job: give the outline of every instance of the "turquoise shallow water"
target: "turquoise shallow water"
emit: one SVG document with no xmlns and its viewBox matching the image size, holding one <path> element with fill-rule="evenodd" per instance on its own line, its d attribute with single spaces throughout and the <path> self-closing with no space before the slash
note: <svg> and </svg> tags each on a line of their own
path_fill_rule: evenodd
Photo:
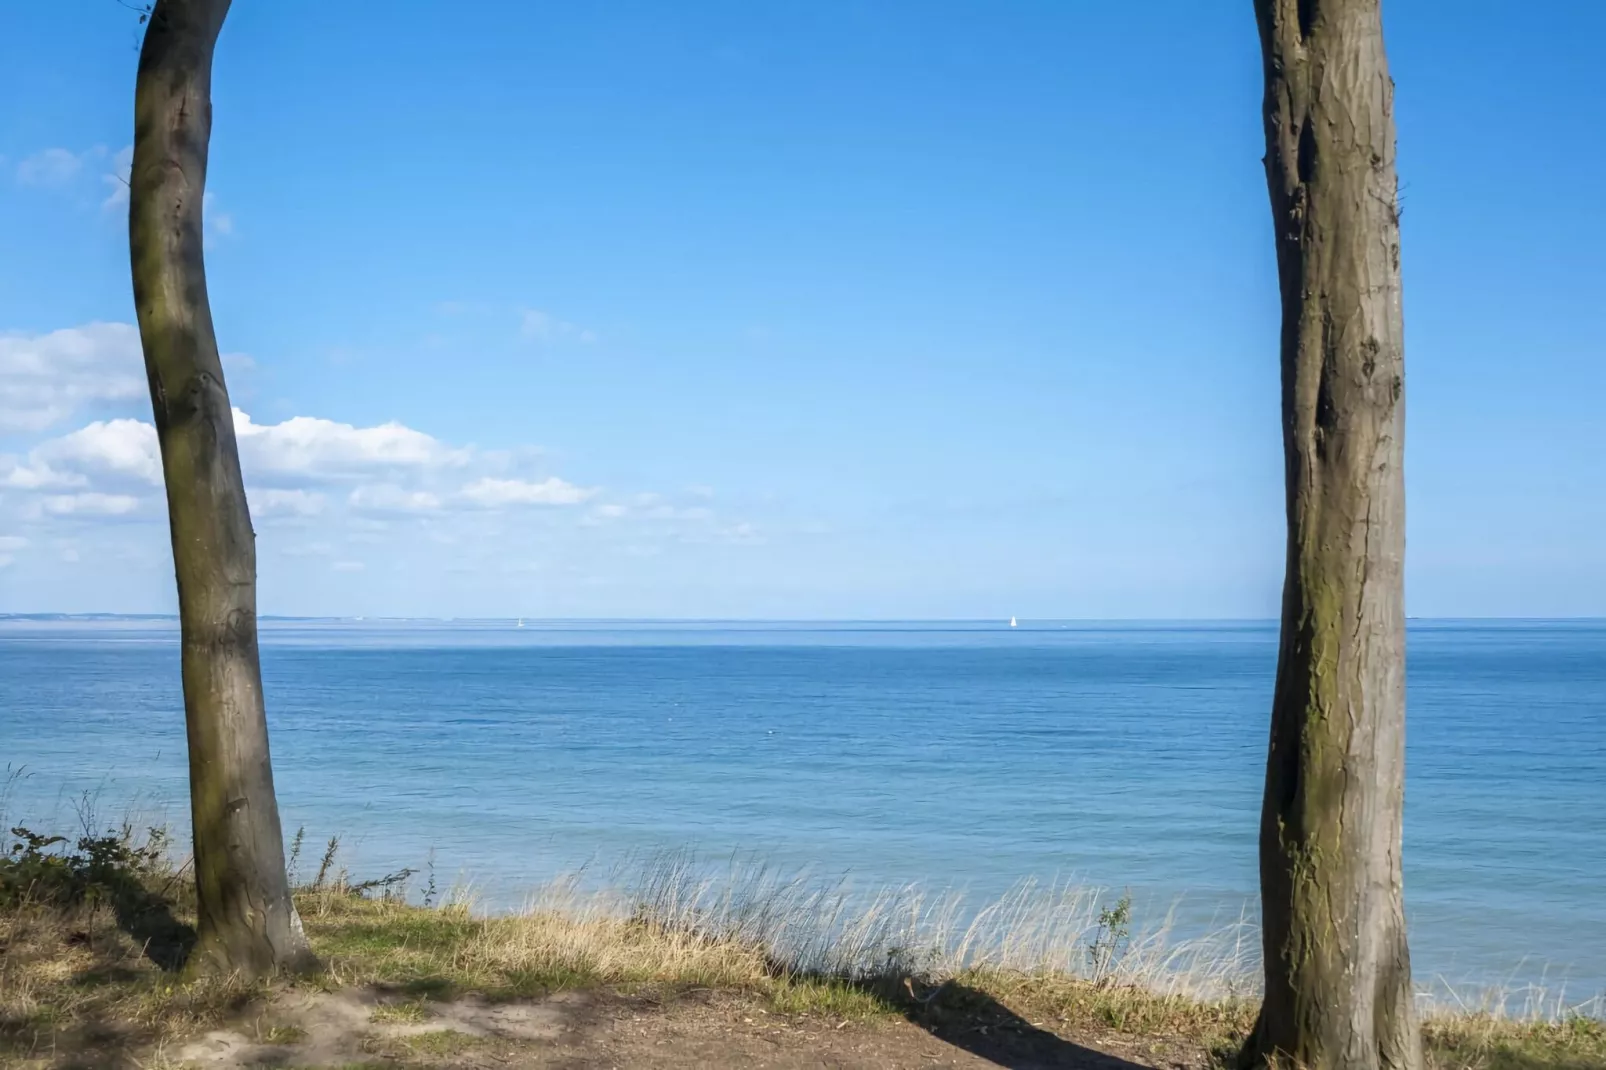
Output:
<svg viewBox="0 0 1606 1070">
<path fill-rule="evenodd" d="M 1181 896 L 1184 929 L 1254 912 L 1254 842 L 1276 634 L 1273 624 L 885 624 L 373 623 L 264 622 L 263 657 L 280 799 L 287 831 L 304 824 L 313 839 L 341 834 L 363 873 L 420 865 L 432 849 L 442 876 L 467 873 L 493 902 L 515 903 L 532 884 L 585 863 L 689 846 L 711 857 L 737 850 L 867 884 L 917 881 L 991 895 L 1030 875 L 1128 889 L 1152 911 Z M 1606 989 L 1606 622 L 1412 622 L 1406 843 L 1407 900 L 1417 976 L 1473 983 L 1561 983 L 1579 997 Z M 130 808 L 180 824 L 185 816 L 183 737 L 175 626 L 166 622 L 0 622 L 0 766 L 25 767 L 8 804 L 11 819 L 69 821 L 75 793 L 96 790 L 102 815 Z"/>
</svg>

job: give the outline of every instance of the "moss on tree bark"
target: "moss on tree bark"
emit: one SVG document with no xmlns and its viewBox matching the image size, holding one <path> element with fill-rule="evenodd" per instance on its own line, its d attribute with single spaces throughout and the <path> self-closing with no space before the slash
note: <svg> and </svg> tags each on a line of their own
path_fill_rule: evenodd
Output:
<svg viewBox="0 0 1606 1070">
<path fill-rule="evenodd" d="M 182 676 L 189 755 L 198 923 L 189 969 L 255 977 L 314 964 L 287 886 L 282 835 L 274 791 L 257 643 L 255 548 L 229 402 L 209 307 L 203 258 L 202 211 L 211 121 L 210 80 L 214 49 L 230 0 L 158 0 L 149 17 L 137 73 L 133 159 L 130 180 L 130 248 L 134 296 L 164 471 L 182 631 Z"/>
<path fill-rule="evenodd" d="M 1403 333 L 1393 94 L 1384 48 L 1379 0 L 1255 0 L 1264 56 L 1266 167 L 1274 225 L 1282 304 L 1281 361 L 1288 542 L 1281 632 L 1260 840 L 1266 999 L 1245 1059 L 1322 1070 L 1421 1067 L 1402 902 L 1401 855 L 1405 697 L 1403 397 Z"/>
</svg>

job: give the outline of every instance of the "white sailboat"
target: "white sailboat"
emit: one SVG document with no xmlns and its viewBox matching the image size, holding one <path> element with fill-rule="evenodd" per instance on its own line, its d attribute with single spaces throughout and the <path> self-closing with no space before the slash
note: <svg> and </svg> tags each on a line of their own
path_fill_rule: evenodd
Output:
<svg viewBox="0 0 1606 1070">
<path fill-rule="evenodd" d="M 524 619 L 522 617 L 518 619 L 516 627 L 521 629 L 525 627 Z"/>
<path fill-rule="evenodd" d="M 1012 616 L 1009 621 L 1009 625 L 1011 628 L 1015 628 L 1018 626 L 1016 617 Z"/>
</svg>

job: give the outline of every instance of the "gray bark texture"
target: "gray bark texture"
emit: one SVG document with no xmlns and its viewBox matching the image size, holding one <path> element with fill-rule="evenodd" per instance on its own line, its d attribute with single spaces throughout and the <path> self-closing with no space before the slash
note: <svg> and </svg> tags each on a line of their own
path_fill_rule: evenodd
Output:
<svg viewBox="0 0 1606 1070">
<path fill-rule="evenodd" d="M 1380 0 L 1255 0 L 1264 59 L 1266 168 L 1274 225 L 1282 310 L 1280 350 L 1288 534 L 1285 585 L 1260 839 L 1265 995 L 1259 1024 L 1246 1049 L 1246 1061 L 1317 1070 L 1419 1070 L 1422 1064 L 1404 924 L 1401 859 L 1405 719 L 1403 327 L 1393 94 L 1383 42 Z"/>
<path fill-rule="evenodd" d="M 197 942 L 188 966 L 193 972 L 260 976 L 314 964 L 289 892 L 272 774 L 257 644 L 255 548 L 229 402 L 209 307 L 203 259 L 202 206 L 211 122 L 210 82 L 214 49 L 230 0 L 158 0 L 151 13 L 138 64 L 129 223 L 133 290 L 165 477 L 182 631 L 182 678 L 188 741 L 198 915 Z"/>
</svg>

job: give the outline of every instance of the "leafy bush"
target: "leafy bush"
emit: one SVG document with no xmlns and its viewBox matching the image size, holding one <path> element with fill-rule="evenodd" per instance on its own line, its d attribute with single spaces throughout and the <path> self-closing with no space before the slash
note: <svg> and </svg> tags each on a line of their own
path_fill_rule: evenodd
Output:
<svg viewBox="0 0 1606 1070">
<path fill-rule="evenodd" d="M 1093 938 L 1087 947 L 1091 979 L 1096 984 L 1101 985 L 1110 980 L 1119 959 L 1129 945 L 1132 901 L 1130 894 L 1123 894 L 1113 906 L 1101 909 L 1098 914 L 1097 925 Z"/>
<path fill-rule="evenodd" d="M 0 856 L 0 907 L 13 908 L 27 902 L 63 907 L 127 901 L 132 894 L 143 893 L 151 882 L 166 874 L 167 835 L 163 829 L 149 829 L 143 842 L 137 842 L 131 828 L 80 837 L 71 847 L 66 837 L 41 835 L 24 827 L 13 827 L 9 833 L 14 839 Z"/>
</svg>

